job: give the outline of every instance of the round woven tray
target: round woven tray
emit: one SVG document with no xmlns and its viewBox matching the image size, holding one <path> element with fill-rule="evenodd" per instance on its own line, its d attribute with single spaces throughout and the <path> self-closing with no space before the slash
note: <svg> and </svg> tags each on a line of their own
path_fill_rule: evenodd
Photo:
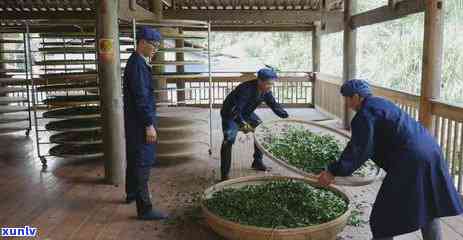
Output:
<svg viewBox="0 0 463 240">
<path fill-rule="evenodd" d="M 46 118 L 71 119 L 72 118 L 92 118 L 99 117 L 100 115 L 100 110 L 99 106 L 80 106 L 78 107 L 62 108 L 49 111 L 43 113 L 43 117 Z"/>
<path fill-rule="evenodd" d="M 72 159 L 91 159 L 96 158 L 103 157 L 103 148 L 101 144 L 95 144 L 91 145 L 58 145 L 53 147 L 49 150 L 49 154 L 53 156 Z"/>
<path fill-rule="evenodd" d="M 323 125 L 308 121 L 291 119 L 286 119 L 284 120 L 277 120 L 263 123 L 255 129 L 254 136 L 256 145 L 264 154 L 277 163 L 288 170 L 299 175 L 313 179 L 317 178 L 317 174 L 304 171 L 290 164 L 284 160 L 276 157 L 264 147 L 264 138 L 266 135 L 265 131 L 269 131 L 266 129 L 271 129 L 273 135 L 283 131 L 290 125 L 294 125 L 301 126 L 305 129 L 317 134 L 328 134 L 333 136 L 341 142 L 346 143 L 348 142 L 350 137 L 346 134 L 340 131 Z M 335 177 L 335 185 L 354 186 L 362 186 L 370 184 L 381 178 L 382 174 L 381 169 L 377 167 L 375 169 L 365 176 L 363 176 Z"/>
<path fill-rule="evenodd" d="M 72 119 L 56 121 L 48 123 L 45 127 L 47 130 L 54 131 L 86 131 L 97 130 L 101 129 L 100 120 L 100 118 L 86 118 L 82 119 Z"/>
<path fill-rule="evenodd" d="M 66 132 L 55 134 L 50 137 L 50 141 L 51 143 L 62 144 L 83 145 L 90 144 L 101 144 L 102 142 L 102 134 L 100 130 L 93 130 L 89 131 L 69 132 Z"/>
<path fill-rule="evenodd" d="M 270 181 L 279 180 L 287 180 L 291 179 L 303 181 L 313 186 L 319 186 L 316 182 L 310 179 L 306 179 L 278 176 L 253 176 L 235 179 L 219 183 L 207 189 L 202 196 L 202 210 L 204 213 L 206 221 L 213 230 L 227 239 L 232 240 L 304 240 L 308 239 L 313 240 L 335 240 L 337 236 L 344 228 L 350 215 L 350 205 L 346 212 L 335 220 L 321 224 L 307 227 L 284 229 L 279 229 L 265 228 L 246 225 L 241 224 L 227 220 L 219 216 L 208 210 L 203 201 L 212 196 L 216 192 L 228 188 L 239 188 L 248 185 L 252 185 L 263 184 Z M 336 187 L 331 186 L 326 188 L 337 193 L 350 203 L 349 196 Z"/>
</svg>

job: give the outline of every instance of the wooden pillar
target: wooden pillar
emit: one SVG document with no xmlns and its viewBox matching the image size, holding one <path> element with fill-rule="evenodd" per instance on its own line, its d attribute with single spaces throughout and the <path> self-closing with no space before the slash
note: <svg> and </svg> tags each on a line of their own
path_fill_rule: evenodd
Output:
<svg viewBox="0 0 463 240">
<path fill-rule="evenodd" d="M 100 88 L 101 111 L 103 135 L 105 165 L 105 178 L 108 183 L 116 185 L 124 183 L 125 163 L 125 136 L 123 111 L 122 90 L 120 59 L 118 17 L 119 1 L 107 0 L 97 0 L 97 7 L 96 21 L 97 31 L 98 55 L 98 73 Z"/>
<path fill-rule="evenodd" d="M 356 0 L 344 0 L 344 21 L 343 58 L 343 81 L 345 82 L 356 77 L 356 50 L 357 32 L 352 26 L 351 22 L 351 18 L 356 8 Z M 344 103 L 344 112 L 343 125 L 346 129 L 350 129 L 350 121 L 353 115 L 352 111 L 348 109 L 346 103 Z"/>
<path fill-rule="evenodd" d="M 160 0 L 150 0 L 150 9 L 155 15 L 155 21 L 158 21 L 162 20 L 163 16 L 162 5 L 162 1 Z M 154 79 L 154 85 L 156 90 L 165 90 L 167 87 L 167 79 L 165 78 L 157 78 L 159 79 Z M 167 92 L 163 91 L 156 93 L 156 98 L 157 102 L 166 102 L 168 97 Z M 163 66 L 154 66 L 153 69 L 154 74 L 158 75 L 162 75 L 165 71 L 165 67 Z M 157 52 L 154 58 L 155 61 L 164 61 L 165 59 L 164 52 Z M 160 46 L 161 50 L 165 47 L 164 41 L 162 39 Z"/>
<path fill-rule="evenodd" d="M 180 105 L 184 105 L 185 97 L 185 81 L 182 79 L 178 79 L 177 82 L 177 89 L 182 89 L 179 91 L 177 91 L 177 101 L 182 103 L 178 104 Z M 184 43 L 184 39 L 177 39 L 175 42 L 175 47 L 178 48 L 184 48 L 185 44 Z M 176 61 L 184 61 L 184 52 L 177 52 L 176 55 Z M 178 73 L 184 73 L 185 71 L 185 66 L 181 65 L 180 65 L 176 67 L 178 69 L 176 69 Z M 179 28 L 179 34 L 183 34 L 183 30 Z"/>
<path fill-rule="evenodd" d="M 419 113 L 419 120 L 425 127 L 432 131 L 433 127 L 431 108 L 432 106 L 430 100 L 434 98 L 436 99 L 440 97 L 440 88 L 442 76 L 442 66 L 443 44 L 443 0 L 426 0 L 425 3 L 424 43 L 423 50 L 423 56 L 421 90 Z"/>
<path fill-rule="evenodd" d="M 320 71 L 321 55 L 321 23 L 319 22 L 314 22 L 314 29 L 312 32 L 312 70 L 313 74 L 312 91 L 312 97 L 311 95 L 313 107 L 314 105 L 315 107 L 315 99 L 316 83 L 317 75 Z"/>
<path fill-rule="evenodd" d="M 1 60 L 5 59 L 5 54 L 3 52 L 5 48 L 4 44 L 0 42 L 0 59 Z M 6 64 L 2 63 L 0 63 L 0 70 L 5 69 L 6 69 Z M 0 77 L 4 77 L 7 75 L 0 72 Z M 3 34 L 0 33 L 0 41 L 3 39 Z"/>
</svg>

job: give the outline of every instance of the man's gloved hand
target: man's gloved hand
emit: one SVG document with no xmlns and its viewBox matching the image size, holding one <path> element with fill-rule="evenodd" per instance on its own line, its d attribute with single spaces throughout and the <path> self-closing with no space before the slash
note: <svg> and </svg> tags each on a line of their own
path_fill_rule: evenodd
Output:
<svg viewBox="0 0 463 240">
<path fill-rule="evenodd" d="M 240 131 L 244 132 L 246 134 L 250 132 L 254 132 L 254 129 L 249 123 L 245 122 L 240 126 Z"/>
</svg>

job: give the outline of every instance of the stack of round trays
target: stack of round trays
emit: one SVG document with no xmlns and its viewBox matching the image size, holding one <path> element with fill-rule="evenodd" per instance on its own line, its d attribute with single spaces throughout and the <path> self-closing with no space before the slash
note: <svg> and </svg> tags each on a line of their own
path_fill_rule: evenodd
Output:
<svg viewBox="0 0 463 240">
<path fill-rule="evenodd" d="M 36 88 L 40 92 L 54 92 L 71 91 L 66 95 L 50 96 L 43 102 L 51 107 L 58 108 L 43 113 L 43 117 L 51 120 L 45 127 L 46 130 L 56 132 L 50 136 L 50 143 L 57 144 L 49 150 L 49 155 L 70 159 L 91 159 L 103 156 L 101 133 L 99 99 L 99 95 L 88 94 L 89 91 L 98 90 L 98 86 L 95 73 L 81 73 L 77 74 L 52 74 L 44 75 L 39 79 L 35 79 L 35 83 L 42 83 Z M 77 95 L 72 95 L 71 92 L 77 92 Z M 87 93 L 82 95 L 81 91 Z M 53 83 L 47 85 L 46 83 Z"/>
</svg>

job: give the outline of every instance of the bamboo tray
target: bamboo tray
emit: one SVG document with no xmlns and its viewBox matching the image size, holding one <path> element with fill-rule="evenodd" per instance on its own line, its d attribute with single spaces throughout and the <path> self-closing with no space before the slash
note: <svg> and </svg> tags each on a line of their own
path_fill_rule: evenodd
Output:
<svg viewBox="0 0 463 240">
<path fill-rule="evenodd" d="M 0 59 L 0 63 L 12 64 L 17 63 L 23 63 L 26 61 L 22 60 L 12 60 L 4 59 Z"/>
<path fill-rule="evenodd" d="M 23 43 L 23 40 L 9 39 L 0 39 L 0 44 L 9 44 L 16 43 L 20 44 L 18 43 Z"/>
<path fill-rule="evenodd" d="M 80 107 L 76 107 L 66 108 L 57 109 L 49 111 L 43 113 L 43 117 L 46 118 L 68 119 L 81 118 L 95 118 L 100 116 L 100 110 L 99 106 L 84 106 Z"/>
<path fill-rule="evenodd" d="M 65 47 L 67 48 L 61 47 L 53 47 L 39 48 L 38 50 L 43 53 L 52 53 L 56 54 L 73 53 L 95 53 L 96 51 L 97 50 L 93 47 L 80 47 L 75 46 L 71 47 Z"/>
<path fill-rule="evenodd" d="M 83 131 L 100 130 L 101 128 L 100 118 L 85 118 L 83 119 L 73 119 L 63 120 L 51 122 L 45 125 L 45 129 L 52 131 L 61 131 L 78 132 Z"/>
<path fill-rule="evenodd" d="M 75 91 L 80 90 L 84 91 L 88 91 L 92 90 L 99 89 L 98 84 L 95 80 L 93 82 L 81 84 L 55 84 L 43 86 L 37 88 L 37 91 L 41 92 L 60 91 L 69 91 L 67 90 Z"/>
<path fill-rule="evenodd" d="M 45 104 L 53 106 L 60 106 L 65 107 L 69 106 L 90 105 L 98 104 L 100 103 L 98 95 L 79 95 L 75 96 L 57 96 L 51 97 L 43 101 L 44 103 Z"/>
<path fill-rule="evenodd" d="M 27 90 L 26 88 L 20 87 L 0 87 L 0 93 L 1 95 L 9 93 L 22 92 L 26 92 Z"/>
<path fill-rule="evenodd" d="M 9 114 L 5 115 L 0 115 L 0 124 L 11 123 L 15 123 L 23 121 L 27 121 L 29 120 L 28 115 L 24 114 Z"/>
<path fill-rule="evenodd" d="M 25 73 L 25 69 L 0 69 L 0 73 Z"/>
<path fill-rule="evenodd" d="M 25 79 L 13 78 L 0 78 L 0 84 L 7 85 L 17 85 L 15 86 L 22 85 L 26 85 L 30 83 L 30 80 Z"/>
<path fill-rule="evenodd" d="M 49 150 L 49 154 L 53 156 L 71 159 L 91 159 L 103 157 L 103 148 L 101 144 L 93 144 L 91 145 L 58 145 L 53 147 Z"/>
<path fill-rule="evenodd" d="M 323 135 L 327 134 L 331 135 L 341 142 L 343 143 L 347 143 L 350 137 L 346 134 L 342 132 L 332 128 L 309 121 L 290 119 L 286 120 L 276 120 L 264 123 L 258 126 L 255 130 L 254 135 L 256 146 L 268 157 L 272 160 L 288 170 L 304 177 L 315 179 L 317 178 L 317 174 L 313 173 L 309 173 L 289 164 L 285 161 L 274 156 L 264 147 L 265 137 L 267 128 L 273 128 L 269 131 L 273 134 L 277 134 L 290 125 L 294 125 L 301 126 L 305 129 L 317 134 L 321 134 Z M 370 184 L 381 178 L 382 172 L 378 166 L 374 170 L 370 170 L 366 176 L 336 177 L 334 184 L 348 186 L 362 186 Z"/>
<path fill-rule="evenodd" d="M 78 145 L 97 144 L 101 144 L 102 142 L 102 134 L 100 130 L 92 130 L 92 131 L 70 132 L 66 132 L 55 134 L 50 137 L 50 141 L 51 143 L 73 145 Z"/>
<path fill-rule="evenodd" d="M 83 44 L 79 41 L 70 42 L 72 41 L 66 42 L 59 42 L 53 41 L 55 42 L 47 42 L 39 43 L 43 46 L 74 46 L 91 45 L 91 44 L 86 42 L 85 40 Z"/>
<path fill-rule="evenodd" d="M 10 104 L 11 103 L 15 103 L 26 102 L 28 99 L 25 97 L 11 97 L 8 96 L 4 97 L 0 97 L 0 105 Z"/>
<path fill-rule="evenodd" d="M 42 66 L 45 65 L 49 66 L 56 65 L 73 65 L 92 64 L 96 64 L 96 60 L 47 60 L 43 61 L 38 61 L 37 60 L 36 65 Z"/>
<path fill-rule="evenodd" d="M 347 223 L 351 211 L 350 200 L 347 194 L 333 185 L 326 188 L 337 193 L 345 199 L 349 204 L 348 210 L 342 215 L 336 219 L 319 225 L 298 228 L 282 229 L 277 229 L 258 227 L 241 224 L 227 220 L 213 213 L 206 208 L 204 201 L 212 196 L 216 192 L 228 188 L 238 188 L 249 185 L 263 184 L 270 181 L 277 180 L 287 180 L 291 179 L 303 181 L 313 186 L 319 186 L 315 181 L 308 179 L 277 176 L 254 176 L 239 178 L 222 182 L 206 189 L 202 197 L 202 210 L 205 216 L 206 221 L 211 228 L 220 235 L 230 240 L 310 240 L 335 240 L 337 235 L 343 230 Z"/>
<path fill-rule="evenodd" d="M 16 54 L 24 54 L 24 51 L 22 50 L 8 50 L 4 49 L 0 51 L 0 53 Z"/>
<path fill-rule="evenodd" d="M 10 113 L 21 112 L 28 111 L 29 108 L 26 106 L 14 106 L 6 105 L 8 106 L 0 105 L 0 114 Z"/>
</svg>

